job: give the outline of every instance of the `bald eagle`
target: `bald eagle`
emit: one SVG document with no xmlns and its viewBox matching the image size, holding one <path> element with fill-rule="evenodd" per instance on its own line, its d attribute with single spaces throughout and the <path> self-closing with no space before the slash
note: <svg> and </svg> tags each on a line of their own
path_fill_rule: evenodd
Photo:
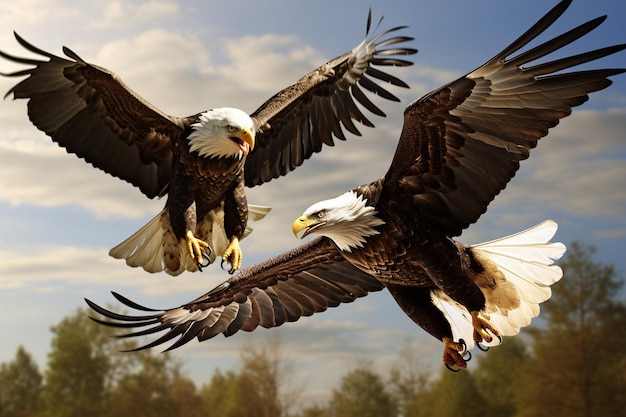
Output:
<svg viewBox="0 0 626 417">
<path fill-rule="evenodd" d="M 292 223 L 293 233 L 302 238 L 314 234 L 319 236 L 301 246 L 243 270 L 204 295 L 180 307 L 164 310 L 150 310 L 114 292 L 114 297 L 127 306 L 143 311 L 144 315 L 132 316 L 114 313 L 86 300 L 92 309 L 113 321 L 97 319 L 106 326 L 146 328 L 123 337 L 167 331 L 142 349 L 173 340 L 170 350 L 196 338 L 201 341 L 221 333 L 228 337 L 239 330 L 252 331 L 258 326 L 275 327 L 386 288 L 404 312 L 417 324 L 444 344 L 443 364 L 457 370 L 467 366 L 469 350 L 475 346 L 486 348 L 501 342 L 501 337 L 515 335 L 539 313 L 539 304 L 551 297 L 551 286 L 561 278 L 562 271 L 554 262 L 566 251 L 563 244 L 550 242 L 558 227 L 551 219 L 518 234 L 476 245 L 465 245 L 453 239 L 485 212 L 489 203 L 508 183 L 540 139 L 575 107 L 588 100 L 588 94 L 610 86 L 608 77 L 623 73 L 626 69 L 594 69 L 567 73 L 567 69 L 621 51 L 626 45 L 617 45 L 529 65 L 594 30 L 605 18 L 596 18 L 533 48 L 521 50 L 559 18 L 571 2 L 563 0 L 507 48 L 479 68 L 409 104 L 404 111 L 404 123 L 395 155 L 384 177 L 355 188 L 335 198 L 314 204 Z"/>
<path fill-rule="evenodd" d="M 50 136 L 53 141 L 96 167 L 135 186 L 149 198 L 168 196 L 164 209 L 136 233 L 110 251 L 110 255 L 149 272 L 165 271 L 172 275 L 200 269 L 203 264 L 213 262 L 218 254 L 231 265 L 231 273 L 240 267 L 242 258 L 239 242 L 251 230 L 247 228 L 248 217 L 256 221 L 266 215 L 270 208 L 247 205 L 245 186 L 252 187 L 286 174 L 297 167 L 325 145 L 333 146 L 333 137 L 345 141 L 344 129 L 356 135 L 361 135 L 353 121 L 373 126 L 356 104 L 379 116 L 386 116 L 364 93 L 361 87 L 389 100 L 400 100 L 377 83 L 375 79 L 401 87 L 408 87 L 403 81 L 377 68 L 387 66 L 408 66 L 412 63 L 399 57 L 416 53 L 414 49 L 396 46 L 413 39 L 405 36 L 386 36 L 406 27 L 395 27 L 370 37 L 371 12 L 367 18 L 366 39 L 349 52 L 329 61 L 270 98 L 251 114 L 232 108 L 217 108 L 182 118 L 164 114 L 127 87 L 116 74 L 104 68 L 89 64 L 68 48 L 62 48 L 68 60 L 38 49 L 15 33 L 16 40 L 26 49 L 49 60 L 16 57 L 0 51 L 0 56 L 17 63 L 31 65 L 29 69 L 3 75 L 13 77 L 29 76 L 9 90 L 5 96 L 28 100 L 28 116 L 35 126 Z"/>
</svg>

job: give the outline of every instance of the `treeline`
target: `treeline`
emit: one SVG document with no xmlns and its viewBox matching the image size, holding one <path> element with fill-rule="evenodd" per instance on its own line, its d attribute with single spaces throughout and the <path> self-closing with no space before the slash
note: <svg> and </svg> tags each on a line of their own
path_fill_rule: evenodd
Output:
<svg viewBox="0 0 626 417">
<path fill-rule="evenodd" d="M 434 377 L 421 368 L 414 349 L 409 345 L 399 353 L 396 365 L 384 373 L 376 372 L 369 363 L 360 364 L 343 376 L 338 386 L 329 389 L 327 400 L 318 404 L 300 405 L 303 391 L 292 384 L 297 371 L 296 363 L 286 359 L 275 342 L 243 348 L 237 370 L 217 371 L 200 387 L 184 374 L 182 364 L 167 354 L 145 351 L 119 355 L 118 351 L 135 348 L 136 342 L 110 338 L 108 330 L 89 321 L 86 310 L 79 310 L 52 328 L 53 336 L 46 370 L 42 373 L 27 351 L 20 346 L 13 361 L 0 365 L 0 417 L 171 417 L 420 417 L 425 416 L 538 417 L 626 416 L 626 303 L 622 294 L 623 280 L 611 265 L 604 265 L 593 261 L 594 248 L 572 244 L 565 259 L 561 263 L 566 277 L 555 286 L 551 301 L 542 306 L 542 326 L 534 326 L 519 337 L 505 339 L 503 344 L 472 361 L 470 369 L 455 374 L 442 368 L 441 374 Z"/>
</svg>

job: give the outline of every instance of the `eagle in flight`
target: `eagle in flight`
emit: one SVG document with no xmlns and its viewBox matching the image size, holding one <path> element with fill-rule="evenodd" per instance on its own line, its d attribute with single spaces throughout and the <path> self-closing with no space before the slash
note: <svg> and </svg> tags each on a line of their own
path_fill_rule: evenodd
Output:
<svg viewBox="0 0 626 417">
<path fill-rule="evenodd" d="M 315 233 L 318 237 L 296 248 L 245 269 L 202 296 L 182 306 L 165 310 L 151 310 L 113 292 L 118 301 L 143 313 L 137 316 L 114 313 L 87 300 L 88 305 L 106 319 L 94 319 L 109 326 L 140 329 L 119 337 L 140 336 L 166 331 L 141 350 L 172 340 L 171 350 L 197 338 L 200 342 L 221 333 L 228 337 L 240 330 L 251 331 L 260 326 L 268 328 L 299 319 L 386 288 L 404 312 L 417 324 L 443 343 L 443 364 L 456 370 L 466 367 L 470 349 L 476 346 L 486 348 L 501 342 L 501 337 L 515 335 L 539 313 L 539 305 L 551 296 L 550 286 L 560 279 L 563 271 L 553 263 L 565 253 L 564 244 L 550 242 L 558 227 L 551 219 L 523 232 L 482 244 L 464 245 L 453 239 L 485 213 L 488 205 L 514 176 L 520 164 L 548 131 L 588 99 L 588 94 L 610 86 L 609 78 L 626 70 L 607 68 L 573 71 L 569 68 L 608 56 L 626 48 L 626 43 L 552 60 L 546 56 L 579 39 L 600 25 L 606 17 L 596 18 L 534 47 L 525 48 L 560 17 L 572 0 L 563 0 L 513 43 L 477 69 L 423 96 L 405 107 L 403 128 L 392 163 L 384 176 L 332 199 L 313 204 L 293 224 L 293 232 L 301 238 Z"/>
<path fill-rule="evenodd" d="M 62 48 L 69 61 L 39 49 L 15 34 L 18 43 L 31 52 L 48 60 L 17 57 L 0 51 L 2 58 L 33 67 L 5 75 L 11 77 L 29 76 L 9 90 L 5 96 L 28 100 L 28 115 L 33 124 L 65 149 L 100 169 L 133 185 L 149 198 L 167 196 L 165 208 L 137 232 L 110 251 L 110 255 L 149 272 L 165 271 L 172 275 L 200 269 L 219 255 L 231 265 L 231 273 L 240 268 L 242 257 L 239 241 L 251 231 L 247 226 L 248 219 L 257 220 L 265 216 L 270 208 L 247 205 L 245 188 L 259 185 L 290 172 L 326 145 L 332 146 L 334 138 L 345 140 L 344 129 L 356 135 L 361 135 L 354 121 L 373 126 L 356 104 L 379 116 L 386 116 L 364 93 L 364 89 L 389 100 L 400 100 L 374 80 L 409 88 L 402 80 L 378 68 L 388 66 L 408 66 L 413 63 L 399 57 L 417 53 L 414 49 L 397 46 L 413 39 L 402 35 L 387 36 L 406 27 L 395 27 L 368 38 L 371 26 L 371 12 L 368 16 L 365 40 L 350 51 L 326 63 L 271 97 L 250 115 L 235 108 L 215 108 L 186 117 L 175 117 L 164 114 L 126 86 L 116 74 L 106 69 L 86 62 L 68 48 Z"/>
</svg>

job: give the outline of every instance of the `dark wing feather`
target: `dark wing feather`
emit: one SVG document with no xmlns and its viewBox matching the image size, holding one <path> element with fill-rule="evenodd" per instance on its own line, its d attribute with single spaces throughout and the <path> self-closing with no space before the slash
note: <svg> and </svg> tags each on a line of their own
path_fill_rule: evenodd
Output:
<svg viewBox="0 0 626 417">
<path fill-rule="evenodd" d="M 105 172 L 129 182 L 151 198 L 164 193 L 172 173 L 172 139 L 180 136 L 184 129 L 184 121 L 165 115 L 124 85 L 117 75 L 105 69 L 87 63 L 68 48 L 63 48 L 64 52 L 71 60 L 58 57 L 33 46 L 16 34 L 17 41 L 30 52 L 48 58 L 44 60 L 15 57 L 0 51 L 0 56 L 11 61 L 32 66 L 32 68 L 3 75 L 13 77 L 29 76 L 8 91 L 5 97 L 12 93 L 15 99 L 28 99 L 28 115 L 33 124 L 52 138 L 56 143 Z"/>
<path fill-rule="evenodd" d="M 410 104 L 405 110 L 403 131 L 391 166 L 385 178 L 385 185 L 389 193 L 412 203 L 414 208 L 432 224 L 451 236 L 458 235 L 485 212 L 488 205 L 516 173 L 520 161 L 527 158 L 540 139 L 576 106 L 586 102 L 589 93 L 603 89 L 612 83 L 606 78 L 621 73 L 625 69 L 603 69 L 574 72 L 559 72 L 606 56 L 624 49 L 626 45 L 618 45 L 526 67 L 532 61 L 539 59 L 587 34 L 603 21 L 604 17 L 592 20 L 527 51 L 511 57 L 545 30 L 565 11 L 571 1 L 565 0 L 560 3 L 523 35 L 498 55 L 474 71 Z"/>
<path fill-rule="evenodd" d="M 395 27 L 365 40 L 353 50 L 334 59 L 316 69 L 269 99 L 251 115 L 257 131 L 255 148 L 247 157 L 245 169 L 245 181 L 247 186 L 256 186 L 288 173 L 300 165 L 314 153 L 319 152 L 324 144 L 332 146 L 335 138 L 346 140 L 343 128 L 355 135 L 361 135 L 354 121 L 370 127 L 374 127 L 357 105 L 378 116 L 385 117 L 384 113 L 370 100 L 362 89 L 389 100 L 400 101 L 373 79 L 397 86 L 409 88 L 402 80 L 375 68 L 387 66 L 410 66 L 411 62 L 398 58 L 398 56 L 415 54 L 417 50 L 394 46 L 413 39 L 401 36 L 384 37 L 405 27 Z M 366 38 L 369 33 L 371 14 L 368 18 Z"/>
<path fill-rule="evenodd" d="M 331 241 L 325 238 L 319 238 L 295 249 L 241 271 L 235 276 L 199 298 L 181 307 L 162 311 L 145 308 L 118 294 L 112 293 L 124 305 L 148 313 L 137 316 L 130 316 L 112 312 L 86 300 L 91 308 L 112 321 L 93 319 L 103 324 L 125 328 L 147 328 L 118 337 L 129 337 L 142 336 L 168 330 L 165 334 L 139 349 L 149 348 L 176 339 L 168 350 L 176 348 L 195 338 L 201 341 L 211 338 L 221 333 L 228 337 L 239 330 L 251 331 L 259 326 L 270 328 L 337 306 L 341 303 L 348 303 L 371 292 L 384 288 L 379 281 L 346 262 Z"/>
</svg>

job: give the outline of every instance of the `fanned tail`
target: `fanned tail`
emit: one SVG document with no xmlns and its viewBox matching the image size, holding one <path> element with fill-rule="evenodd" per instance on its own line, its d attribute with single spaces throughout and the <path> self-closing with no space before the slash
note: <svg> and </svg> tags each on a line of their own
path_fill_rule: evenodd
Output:
<svg viewBox="0 0 626 417">
<path fill-rule="evenodd" d="M 271 207 L 254 205 L 248 204 L 248 221 L 258 221 L 262 219 L 271 211 Z M 244 237 L 250 234 L 253 229 L 247 226 L 244 235 Z"/>
<path fill-rule="evenodd" d="M 531 320 L 539 314 L 539 304 L 549 299 L 551 295 L 551 286 L 562 278 L 562 269 L 554 263 L 566 252 L 566 246 L 559 242 L 550 242 L 557 229 L 557 223 L 551 220 L 547 220 L 535 226 L 515 234 L 491 241 L 470 246 L 471 253 L 486 269 L 486 275 L 492 278 L 484 281 L 480 278 L 475 281 L 485 295 L 486 301 L 484 313 L 488 316 L 491 323 L 504 336 L 511 336 L 517 334 L 521 328 L 530 324 Z M 463 338 L 471 349 L 473 328 L 470 314 L 464 307 L 447 297 L 443 292 L 437 291 L 432 294 L 432 300 L 451 323 L 455 340 Z M 490 345 L 497 344 L 498 340 L 494 340 Z M 488 347 L 491 343 L 482 343 Z M 493 278 L 496 284 L 494 289 Z"/>
<path fill-rule="evenodd" d="M 142 267 L 146 272 L 155 273 L 163 271 L 175 276 L 186 270 L 196 271 L 197 267 L 190 257 L 184 241 L 179 241 L 175 236 L 170 224 L 168 209 L 164 209 L 135 233 L 109 251 L 109 255 L 117 259 L 124 259 L 127 265 L 134 267 Z"/>
<path fill-rule="evenodd" d="M 155 273 L 164 271 L 171 275 L 176 276 L 185 271 L 196 272 L 198 268 L 191 258 L 185 239 L 177 239 L 172 229 L 167 209 L 164 209 L 135 233 L 109 251 L 109 255 L 117 259 L 124 259 L 127 265 L 134 267 L 142 267 L 146 272 Z M 223 253 L 229 242 L 224 233 L 223 220 L 223 210 L 219 208 L 209 213 L 199 224 L 196 231 L 196 236 L 210 244 L 211 251 L 208 255 L 209 263 L 213 263 L 217 257 Z M 272 208 L 262 206 L 248 205 L 249 219 L 253 221 L 262 220 Z M 250 227 L 246 227 L 244 237 L 253 231 Z"/>
</svg>

